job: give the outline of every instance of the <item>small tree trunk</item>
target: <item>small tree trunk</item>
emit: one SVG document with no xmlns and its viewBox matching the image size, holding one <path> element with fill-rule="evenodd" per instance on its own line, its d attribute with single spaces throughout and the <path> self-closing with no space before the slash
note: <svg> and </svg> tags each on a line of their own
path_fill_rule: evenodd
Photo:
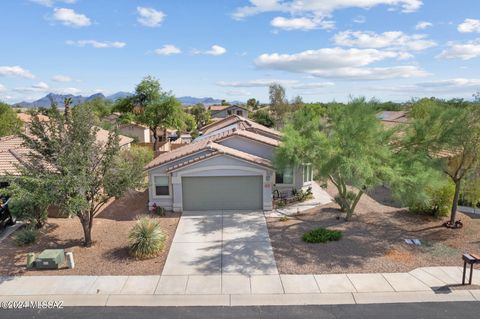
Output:
<svg viewBox="0 0 480 319">
<path fill-rule="evenodd" d="M 153 140 L 154 138 L 153 145 L 153 151 L 155 152 L 157 151 L 158 139 L 157 129 L 156 128 L 152 130 L 153 134 Z"/>
<path fill-rule="evenodd" d="M 91 228 L 92 228 L 91 225 L 90 221 L 82 218 L 80 218 L 81 220 L 83 230 L 84 234 L 84 246 L 87 247 L 91 247 L 93 242 L 92 243 Z"/>
<path fill-rule="evenodd" d="M 455 183 L 455 192 L 452 206 L 451 210 L 450 221 L 451 226 L 453 226 L 455 224 L 456 220 L 457 208 L 459 197 L 461 185 L 461 180 L 456 180 Z"/>
<path fill-rule="evenodd" d="M 355 209 L 360 199 L 363 194 L 363 191 L 360 190 L 359 192 L 352 203 L 350 207 L 348 207 L 348 208 L 345 220 L 347 221 L 350 220 L 353 215 L 355 211 Z"/>
</svg>

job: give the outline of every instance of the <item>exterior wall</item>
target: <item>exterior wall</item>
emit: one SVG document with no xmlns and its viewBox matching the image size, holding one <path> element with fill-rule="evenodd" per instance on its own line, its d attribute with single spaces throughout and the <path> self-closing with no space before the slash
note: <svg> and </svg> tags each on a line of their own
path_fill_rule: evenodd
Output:
<svg viewBox="0 0 480 319">
<path fill-rule="evenodd" d="M 121 134 L 128 136 L 133 137 L 139 141 L 137 142 L 144 143 L 150 143 L 151 140 L 149 130 L 140 126 L 134 125 L 124 125 L 126 126 L 121 126 L 119 130 Z"/>
<path fill-rule="evenodd" d="M 271 160 L 273 159 L 274 155 L 275 147 L 273 146 L 267 145 L 263 143 L 250 140 L 250 139 L 239 136 L 233 136 L 226 139 L 219 141 L 218 143 L 225 146 L 245 152 L 254 155 Z"/>
<path fill-rule="evenodd" d="M 183 207 L 182 180 L 183 176 L 263 176 L 263 210 L 272 210 L 272 180 L 274 175 L 273 171 L 226 155 L 220 155 L 185 167 L 175 172 L 171 173 L 170 182 L 170 196 L 163 198 L 154 197 L 154 192 L 153 177 L 157 174 L 164 174 L 166 167 L 173 165 L 173 162 L 166 165 L 155 168 L 149 172 L 149 193 L 150 205 L 156 204 L 163 207 L 168 210 L 182 211 Z"/>
<path fill-rule="evenodd" d="M 242 113 L 242 114 L 238 116 L 247 117 L 248 117 L 248 113 L 245 109 L 238 107 L 230 107 L 223 110 L 215 112 L 212 112 L 212 117 L 219 118 L 225 118 L 227 117 L 231 115 L 237 115 L 237 111 L 241 111 Z M 229 115 L 227 111 L 231 111 L 231 114 Z"/>
</svg>

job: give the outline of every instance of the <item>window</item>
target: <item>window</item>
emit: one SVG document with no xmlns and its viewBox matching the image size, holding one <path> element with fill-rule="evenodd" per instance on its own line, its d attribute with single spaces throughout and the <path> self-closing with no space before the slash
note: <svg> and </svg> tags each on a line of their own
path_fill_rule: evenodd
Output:
<svg viewBox="0 0 480 319">
<path fill-rule="evenodd" d="M 291 168 L 286 168 L 282 171 L 284 172 L 277 172 L 275 176 L 275 183 L 278 184 L 293 184 L 293 169 Z"/>
<path fill-rule="evenodd" d="M 237 110 L 236 113 L 237 115 L 242 116 L 243 116 L 243 112 L 241 110 Z"/>
<path fill-rule="evenodd" d="M 227 114 L 230 115 L 232 115 L 232 110 L 227 110 Z"/>
<path fill-rule="evenodd" d="M 303 167 L 303 182 L 309 182 L 313 180 L 313 173 L 311 164 L 304 164 Z"/>
<path fill-rule="evenodd" d="M 169 194 L 169 177 L 167 176 L 155 176 L 154 179 L 155 191 L 155 195 L 158 196 L 168 196 Z"/>
</svg>

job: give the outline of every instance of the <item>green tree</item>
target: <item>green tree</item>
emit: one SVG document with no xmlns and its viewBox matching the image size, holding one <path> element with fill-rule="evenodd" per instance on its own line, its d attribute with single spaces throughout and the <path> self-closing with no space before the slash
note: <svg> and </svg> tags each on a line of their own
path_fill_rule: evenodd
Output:
<svg viewBox="0 0 480 319">
<path fill-rule="evenodd" d="M 337 200 L 341 208 L 346 214 L 346 221 L 351 218 L 362 195 L 368 190 L 383 183 L 391 178 L 395 171 L 392 164 L 392 152 L 388 145 L 392 132 L 384 130 L 377 119 L 375 109 L 363 99 L 355 99 L 346 105 L 333 107 L 326 110 L 322 107 L 313 105 L 304 107 L 294 113 L 292 118 L 285 127 L 281 145 L 278 149 L 275 158 L 275 165 L 280 168 L 290 165 L 301 165 L 305 163 L 311 163 L 315 171 L 322 177 L 328 179 L 336 188 L 338 192 Z M 327 117 L 322 116 L 327 112 Z"/>
<path fill-rule="evenodd" d="M 249 110 L 257 110 L 259 107 L 260 102 L 254 98 L 250 98 L 249 100 L 248 98 L 246 105 Z"/>
<path fill-rule="evenodd" d="M 209 111 L 207 110 L 203 104 L 196 104 L 189 109 L 189 113 L 193 115 L 194 116 L 197 128 L 200 128 L 204 126 L 209 124 L 211 121 L 211 115 Z"/>
<path fill-rule="evenodd" d="M 256 122 L 270 128 L 274 127 L 275 123 L 273 118 L 269 113 L 268 111 L 261 109 L 250 114 L 250 118 Z"/>
<path fill-rule="evenodd" d="M 288 101 L 285 94 L 285 89 L 282 85 L 274 83 L 269 86 L 270 109 L 275 118 L 277 125 L 282 124 L 284 121 L 285 114 L 289 111 L 289 106 Z"/>
<path fill-rule="evenodd" d="M 78 217 L 83 229 L 85 246 L 92 246 L 92 229 L 95 216 L 111 197 L 119 197 L 127 190 L 141 183 L 144 178 L 143 174 L 138 174 L 139 166 L 143 167 L 141 160 L 134 158 L 128 161 L 123 158 L 118 143 L 118 136 L 117 132 L 111 132 L 106 142 L 97 142 L 96 135 L 98 129 L 95 125 L 95 121 L 92 110 L 88 106 L 80 105 L 73 109 L 67 121 L 58 111 L 52 113 L 48 122 L 41 122 L 37 116 L 33 118 L 29 135 L 22 135 L 26 145 L 33 150 L 25 164 L 25 176 L 32 179 L 49 180 L 51 189 L 49 193 L 53 201 L 61 208 L 64 213 Z"/>
<path fill-rule="evenodd" d="M 99 120 L 107 116 L 112 113 L 113 103 L 103 98 L 98 97 L 94 99 L 83 103 L 84 104 L 88 105 L 93 111 L 96 116 L 97 116 Z"/>
<path fill-rule="evenodd" d="M 19 133 L 22 127 L 22 123 L 13 109 L 7 104 L 0 102 L 0 137 L 10 135 L 14 135 Z"/>
<path fill-rule="evenodd" d="M 426 109 L 422 104 L 413 106 L 413 122 L 407 128 L 403 148 L 409 151 L 410 156 L 426 166 L 434 168 L 445 174 L 455 185 L 455 191 L 451 209 L 449 226 L 455 226 L 457 206 L 463 180 L 468 175 L 479 168 L 480 162 L 480 108 L 454 101 L 453 105 L 449 102 L 437 101 L 432 101 Z M 421 109 L 419 113 L 417 108 Z"/>
</svg>

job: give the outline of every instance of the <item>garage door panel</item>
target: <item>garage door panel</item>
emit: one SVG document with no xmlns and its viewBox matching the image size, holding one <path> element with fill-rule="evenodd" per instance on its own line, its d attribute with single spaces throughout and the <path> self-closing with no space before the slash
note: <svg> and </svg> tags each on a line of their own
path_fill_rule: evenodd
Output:
<svg viewBox="0 0 480 319">
<path fill-rule="evenodd" d="M 263 209 L 263 201 L 262 186 L 263 180 L 262 176 L 230 176 L 210 177 L 182 177 L 183 210 L 188 211 L 220 210 L 227 209 L 235 210 L 248 209 Z"/>
</svg>

